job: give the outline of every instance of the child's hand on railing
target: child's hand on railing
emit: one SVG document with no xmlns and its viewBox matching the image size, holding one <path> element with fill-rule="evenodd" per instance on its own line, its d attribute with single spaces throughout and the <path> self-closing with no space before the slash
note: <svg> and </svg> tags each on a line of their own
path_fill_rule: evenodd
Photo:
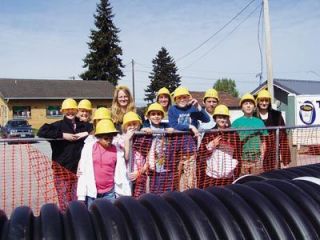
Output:
<svg viewBox="0 0 320 240">
<path fill-rule="evenodd" d="M 173 133 L 174 132 L 174 128 L 167 128 L 165 129 L 167 133 Z"/>
<path fill-rule="evenodd" d="M 195 126 L 191 125 L 190 124 L 189 128 L 194 134 L 195 137 L 199 137 L 200 135 L 199 131 L 198 130 Z"/>
<path fill-rule="evenodd" d="M 131 139 L 135 132 L 136 131 L 132 129 L 128 129 L 124 136 L 125 141 L 127 141 L 131 140 Z"/>
<path fill-rule="evenodd" d="M 141 131 L 145 132 L 147 134 L 152 134 L 152 129 L 150 128 L 142 128 Z"/>
</svg>

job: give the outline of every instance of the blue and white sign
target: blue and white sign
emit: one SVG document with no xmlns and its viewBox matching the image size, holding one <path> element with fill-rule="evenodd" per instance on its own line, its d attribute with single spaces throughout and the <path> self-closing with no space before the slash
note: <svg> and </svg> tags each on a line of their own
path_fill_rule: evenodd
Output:
<svg viewBox="0 0 320 240">
<path fill-rule="evenodd" d="M 320 96 L 316 95 L 298 95 L 300 96 L 296 96 L 296 124 L 299 125 L 311 125 L 320 124 Z"/>
</svg>

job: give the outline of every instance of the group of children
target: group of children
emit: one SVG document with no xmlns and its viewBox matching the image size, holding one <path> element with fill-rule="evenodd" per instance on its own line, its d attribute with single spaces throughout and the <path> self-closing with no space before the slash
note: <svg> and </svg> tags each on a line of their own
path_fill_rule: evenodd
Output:
<svg viewBox="0 0 320 240">
<path fill-rule="evenodd" d="M 187 88 L 179 87 L 171 94 L 166 88 L 160 89 L 157 95 L 156 102 L 150 105 L 145 113 L 144 120 L 136 113 L 129 90 L 123 86 L 117 88 L 114 99 L 118 106 L 110 110 L 103 107 L 96 110 L 93 117 L 93 124 L 90 123 L 91 103 L 87 100 L 81 100 L 77 107 L 74 99 L 67 99 L 63 102 L 61 110 L 64 115 L 64 119 L 55 124 L 45 124 L 39 131 L 39 136 L 50 138 L 63 138 L 63 141 L 51 141 L 53 153 L 52 159 L 73 172 L 77 172 L 77 199 L 85 201 L 89 206 L 95 198 L 105 198 L 112 201 L 120 196 L 133 196 L 137 197 L 146 192 L 160 193 L 175 190 L 181 191 L 191 188 L 198 187 L 203 188 L 214 184 L 219 179 L 232 180 L 241 174 L 254 173 L 261 171 L 266 150 L 265 136 L 269 133 L 261 128 L 266 126 L 261 119 L 254 116 L 256 105 L 256 101 L 251 94 L 245 94 L 239 102 L 244 115 L 234 121 L 231 126 L 229 109 L 224 105 L 219 103 L 219 98 L 216 90 L 210 89 L 206 92 L 203 101 L 205 107 L 203 109 L 197 100 L 193 98 Z M 230 127 L 234 129 L 247 128 L 253 129 L 244 131 L 229 131 Z M 70 153 L 70 158 L 65 158 L 60 152 Z M 77 148 L 78 152 L 66 150 L 63 148 Z M 144 135 L 136 135 L 137 131 L 143 131 Z M 183 135 L 178 131 L 184 131 Z"/>
</svg>

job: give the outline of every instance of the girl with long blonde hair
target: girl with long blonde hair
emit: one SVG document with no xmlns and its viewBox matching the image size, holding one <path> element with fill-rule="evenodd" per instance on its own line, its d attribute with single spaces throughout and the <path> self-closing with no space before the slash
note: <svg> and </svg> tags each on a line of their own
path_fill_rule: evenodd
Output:
<svg viewBox="0 0 320 240">
<path fill-rule="evenodd" d="M 119 86 L 115 88 L 111 109 L 111 117 L 117 129 L 117 130 L 121 131 L 121 126 L 123 121 L 123 117 L 127 112 L 134 111 L 135 113 L 136 109 L 135 104 L 131 93 L 128 87 L 124 86 Z"/>
</svg>

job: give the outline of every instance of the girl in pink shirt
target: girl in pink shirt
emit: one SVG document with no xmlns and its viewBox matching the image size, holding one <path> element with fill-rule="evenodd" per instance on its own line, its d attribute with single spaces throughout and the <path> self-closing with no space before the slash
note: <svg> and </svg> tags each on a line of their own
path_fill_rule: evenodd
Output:
<svg viewBox="0 0 320 240">
<path fill-rule="evenodd" d="M 81 154 L 81 157 L 78 168 L 78 181 L 77 192 L 78 200 L 86 201 L 88 208 L 96 198 L 104 198 L 114 202 L 115 198 L 114 183 L 115 168 L 117 160 L 121 157 L 121 153 L 116 146 L 112 144 L 113 138 L 118 132 L 111 120 L 103 119 L 97 123 L 95 131 L 96 141 L 91 141 L 85 144 Z"/>
</svg>

